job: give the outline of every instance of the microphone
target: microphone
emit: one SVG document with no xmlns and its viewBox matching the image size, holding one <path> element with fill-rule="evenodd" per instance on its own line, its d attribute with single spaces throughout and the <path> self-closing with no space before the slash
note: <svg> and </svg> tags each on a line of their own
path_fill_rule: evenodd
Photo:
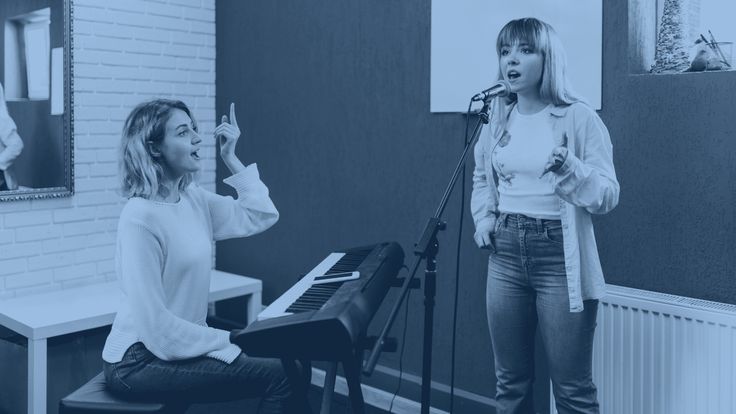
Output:
<svg viewBox="0 0 736 414">
<path fill-rule="evenodd" d="M 493 98 L 497 96 L 502 97 L 508 96 L 510 91 L 510 84 L 505 80 L 499 80 L 494 84 L 490 87 L 473 96 L 470 100 L 474 102 L 479 101 L 485 101 Z"/>
</svg>

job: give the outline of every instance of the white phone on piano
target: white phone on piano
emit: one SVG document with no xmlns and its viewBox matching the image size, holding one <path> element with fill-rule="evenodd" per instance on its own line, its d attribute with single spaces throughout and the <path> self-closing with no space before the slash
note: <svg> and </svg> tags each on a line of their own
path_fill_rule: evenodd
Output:
<svg viewBox="0 0 736 414">
<path fill-rule="evenodd" d="M 353 280 L 357 279 L 361 276 L 358 271 L 347 272 L 327 273 L 346 253 L 331 253 L 300 280 L 272 303 L 258 315 L 257 319 L 262 320 L 284 316 L 291 315 L 295 312 L 287 311 L 309 288 L 323 284 Z"/>
</svg>

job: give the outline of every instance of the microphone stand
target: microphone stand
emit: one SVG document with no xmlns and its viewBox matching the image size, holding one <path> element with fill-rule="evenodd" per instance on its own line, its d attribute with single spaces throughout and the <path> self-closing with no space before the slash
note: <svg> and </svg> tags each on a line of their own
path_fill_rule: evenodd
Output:
<svg viewBox="0 0 736 414">
<path fill-rule="evenodd" d="M 433 315 L 436 292 L 436 258 L 439 248 L 437 233 L 445 229 L 446 224 L 441 218 L 447 202 L 465 162 L 470 149 L 478 139 L 483 125 L 489 123 L 489 110 L 491 98 L 483 100 L 484 104 L 478 114 L 479 118 L 474 129 L 472 138 L 467 144 L 447 186 L 434 216 L 430 218 L 414 250 L 416 258 L 409 276 L 403 283 L 399 298 L 393 307 L 385 324 L 372 349 L 370 354 L 363 367 L 363 373 L 368 376 L 372 374 L 380 354 L 386 342 L 386 336 L 392 325 L 415 277 L 422 260 L 426 260 L 426 265 L 424 281 L 424 327 L 421 395 L 421 414 L 428 414 L 430 406 L 430 396 L 433 330 Z"/>
</svg>

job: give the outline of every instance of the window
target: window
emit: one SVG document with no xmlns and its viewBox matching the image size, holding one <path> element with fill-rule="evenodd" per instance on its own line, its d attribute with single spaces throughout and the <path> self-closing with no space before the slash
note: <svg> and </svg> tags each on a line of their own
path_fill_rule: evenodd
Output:
<svg viewBox="0 0 736 414">
<path fill-rule="evenodd" d="M 732 54 L 733 42 L 736 38 L 736 26 L 733 21 L 731 0 L 629 0 L 629 69 L 631 73 L 668 73 L 701 72 L 733 69 Z"/>
<path fill-rule="evenodd" d="M 5 23 L 5 47 L 4 52 L 5 78 L 3 84 L 5 88 L 7 100 L 44 100 L 49 99 L 50 82 L 50 8 L 45 8 L 8 19 Z"/>
</svg>

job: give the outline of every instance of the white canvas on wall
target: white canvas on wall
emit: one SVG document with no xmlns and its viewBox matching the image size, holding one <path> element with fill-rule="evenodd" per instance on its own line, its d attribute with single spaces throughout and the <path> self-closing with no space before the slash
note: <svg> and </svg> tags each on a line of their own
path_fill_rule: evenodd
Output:
<svg viewBox="0 0 736 414">
<path fill-rule="evenodd" d="M 26 24 L 24 28 L 26 63 L 28 91 L 28 98 L 41 100 L 45 99 L 49 99 L 50 75 L 50 34 L 49 27 L 50 21 Z"/>
<path fill-rule="evenodd" d="M 465 112 L 471 96 L 488 87 L 498 78 L 498 60 L 495 48 L 496 37 L 501 28 L 510 20 L 523 17 L 536 17 L 549 23 L 555 28 L 565 47 L 568 59 L 568 76 L 575 90 L 595 109 L 601 109 L 602 56 L 602 0 L 517 0 L 513 2 L 490 0 L 432 0 L 431 41 L 430 112 Z"/>
<path fill-rule="evenodd" d="M 64 112 L 64 96 L 63 57 L 63 48 L 60 47 L 52 49 L 51 58 L 51 115 L 62 115 Z"/>
</svg>

